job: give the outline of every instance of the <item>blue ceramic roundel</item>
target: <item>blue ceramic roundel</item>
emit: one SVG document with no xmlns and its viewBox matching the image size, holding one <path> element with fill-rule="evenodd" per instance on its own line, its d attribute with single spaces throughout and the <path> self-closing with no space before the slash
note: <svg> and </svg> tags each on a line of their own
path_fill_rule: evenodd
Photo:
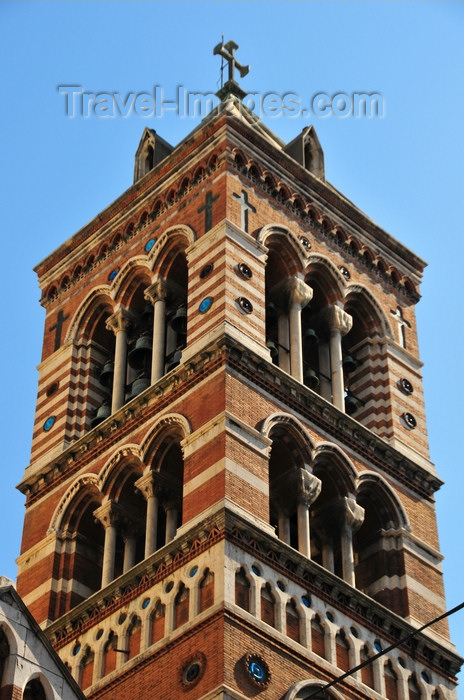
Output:
<svg viewBox="0 0 464 700">
<path fill-rule="evenodd" d="M 49 431 L 53 426 L 56 420 L 56 417 L 54 416 L 49 416 L 44 423 L 43 428 L 44 431 Z"/>
<path fill-rule="evenodd" d="M 249 670 L 250 674 L 255 681 L 261 682 L 265 681 L 265 675 L 266 677 L 265 671 L 261 664 L 255 660 L 251 660 L 249 664 Z"/>
<path fill-rule="evenodd" d="M 211 306 L 213 301 L 213 297 L 205 297 L 207 298 L 203 299 L 199 306 L 199 311 L 200 313 L 204 313 L 209 310 Z"/>
<path fill-rule="evenodd" d="M 145 250 L 147 253 L 152 249 L 155 244 L 156 240 L 156 238 L 150 238 L 145 245 Z"/>
</svg>

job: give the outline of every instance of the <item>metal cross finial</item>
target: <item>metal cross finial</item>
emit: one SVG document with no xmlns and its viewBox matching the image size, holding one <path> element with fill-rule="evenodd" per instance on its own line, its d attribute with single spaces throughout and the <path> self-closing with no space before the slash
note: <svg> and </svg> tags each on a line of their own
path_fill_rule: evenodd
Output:
<svg viewBox="0 0 464 700">
<path fill-rule="evenodd" d="M 223 42 L 219 44 L 214 48 L 213 53 L 215 55 L 220 54 L 228 63 L 228 81 L 234 81 L 234 69 L 237 68 L 241 78 L 245 77 L 249 71 L 249 66 L 244 66 L 235 59 L 235 52 L 239 47 L 234 41 L 230 41 L 225 44 Z"/>
</svg>

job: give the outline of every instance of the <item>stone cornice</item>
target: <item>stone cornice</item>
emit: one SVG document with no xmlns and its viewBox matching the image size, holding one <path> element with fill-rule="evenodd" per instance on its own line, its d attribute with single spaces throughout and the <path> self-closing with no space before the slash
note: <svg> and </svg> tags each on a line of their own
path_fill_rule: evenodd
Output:
<svg viewBox="0 0 464 700">
<path fill-rule="evenodd" d="M 57 649 L 68 644 L 82 633 L 141 595 L 146 591 L 172 574 L 187 563 L 219 542 L 225 540 L 245 551 L 277 572 L 298 584 L 304 589 L 333 608 L 345 614 L 389 643 L 394 643 L 412 633 L 416 628 L 388 609 L 286 544 L 219 504 L 216 512 L 211 514 L 201 523 L 183 534 L 98 592 L 94 594 L 57 620 L 48 625 L 46 634 Z M 453 679 L 458 672 L 462 661 L 458 655 L 426 634 L 418 634 L 414 641 L 404 646 L 404 651 L 434 669 L 441 675 Z"/>
<path fill-rule="evenodd" d="M 234 339 L 223 335 L 211 344 L 202 348 L 185 363 L 172 371 L 71 445 L 53 462 L 42 466 L 39 474 L 33 471 L 33 463 L 28 467 L 18 489 L 27 495 L 29 505 L 88 464 L 112 446 L 116 448 L 131 432 L 162 411 L 195 385 L 221 368 L 234 372 L 236 376 L 265 391 L 285 408 L 293 411 L 355 454 L 367 465 L 373 465 L 422 497 L 433 501 L 433 494 L 443 483 L 437 476 L 416 463 L 384 440 L 283 371 Z"/>
</svg>

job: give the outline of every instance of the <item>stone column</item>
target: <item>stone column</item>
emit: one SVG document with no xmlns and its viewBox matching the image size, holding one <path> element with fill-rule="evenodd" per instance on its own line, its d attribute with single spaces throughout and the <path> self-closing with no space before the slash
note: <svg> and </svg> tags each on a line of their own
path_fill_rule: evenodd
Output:
<svg viewBox="0 0 464 700">
<path fill-rule="evenodd" d="M 326 310 L 324 315 L 330 332 L 330 357 L 333 404 L 342 411 L 344 411 L 344 381 L 342 361 L 342 336 L 347 334 L 351 329 L 353 321 L 351 316 L 338 306 L 330 306 Z"/>
<path fill-rule="evenodd" d="M 127 339 L 127 331 L 129 327 L 131 319 L 131 314 L 125 309 L 121 308 L 108 318 L 106 322 L 107 329 L 113 331 L 116 337 L 113 385 L 112 398 L 112 405 L 111 409 L 113 413 L 123 406 L 125 399 L 126 373 Z"/>
<path fill-rule="evenodd" d="M 116 543 L 117 531 L 116 527 L 120 517 L 120 511 L 117 505 L 111 501 L 108 502 L 96 509 L 93 514 L 96 519 L 102 524 L 105 530 L 104 549 L 102 571 L 102 589 L 114 579 L 114 571 L 116 547 Z"/>
<path fill-rule="evenodd" d="M 324 341 L 319 343 L 318 350 L 319 367 L 320 373 L 319 377 L 320 383 L 319 387 L 321 396 L 330 402 L 332 401 L 332 393 L 331 382 L 329 378 L 331 373 L 330 370 L 330 345 Z"/>
<path fill-rule="evenodd" d="M 343 579 L 352 586 L 355 586 L 355 571 L 354 560 L 353 535 L 363 523 L 365 512 L 363 508 L 357 504 L 354 498 L 350 497 L 344 497 L 342 504 L 341 541 L 342 563 L 342 569 Z"/>
<path fill-rule="evenodd" d="M 310 516 L 309 509 L 319 495 L 321 490 L 321 481 L 316 477 L 305 469 L 301 468 L 297 470 L 296 483 L 297 513 L 298 539 L 298 551 L 308 558 L 311 556 L 310 537 Z"/>
<path fill-rule="evenodd" d="M 278 525 L 279 539 L 290 546 L 290 520 L 288 511 L 289 510 L 279 503 L 278 514 Z"/>
<path fill-rule="evenodd" d="M 166 512 L 166 534 L 165 543 L 167 544 L 175 538 L 177 527 L 177 521 L 180 504 L 180 499 L 173 493 L 166 495 L 163 505 Z"/>
<path fill-rule="evenodd" d="M 280 308 L 278 308 L 278 319 L 277 323 L 278 335 L 278 359 L 279 367 L 286 372 L 290 372 L 289 340 L 289 324 L 287 312 Z"/>
<path fill-rule="evenodd" d="M 127 519 L 126 518 L 122 530 L 122 535 L 124 542 L 123 574 L 135 565 L 136 561 L 137 528 L 136 524 Z"/>
<path fill-rule="evenodd" d="M 145 558 L 149 557 L 156 550 L 159 501 L 160 490 L 157 481 L 157 472 L 148 472 L 135 482 L 135 486 L 141 491 L 147 502 L 145 541 L 145 550 L 144 554 Z"/>
<path fill-rule="evenodd" d="M 165 353 L 166 317 L 166 308 L 167 286 L 165 281 L 160 277 L 156 282 L 146 289 L 144 293 L 145 298 L 153 304 L 154 312 L 152 351 L 151 384 L 155 383 L 164 375 Z"/>
<path fill-rule="evenodd" d="M 285 287 L 289 300 L 289 319 L 290 341 L 290 363 L 291 375 L 300 382 L 303 382 L 303 359 L 302 344 L 301 321 L 301 310 L 308 304 L 312 297 L 313 291 L 305 282 L 297 277 L 293 277 L 286 280 Z"/>
</svg>

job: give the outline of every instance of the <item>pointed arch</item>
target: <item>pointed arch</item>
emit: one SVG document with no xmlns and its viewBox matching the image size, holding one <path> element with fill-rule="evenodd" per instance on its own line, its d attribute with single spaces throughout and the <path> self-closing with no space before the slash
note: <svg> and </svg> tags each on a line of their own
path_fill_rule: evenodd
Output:
<svg viewBox="0 0 464 700">
<path fill-rule="evenodd" d="M 304 680 L 296 683 L 289 689 L 283 699 L 284 700 L 306 700 L 306 698 L 312 697 L 316 700 L 343 700 L 343 696 L 338 691 L 333 688 L 324 691 L 325 682 L 314 680 Z M 320 693 L 315 694 L 317 689 L 320 689 Z"/>
</svg>

